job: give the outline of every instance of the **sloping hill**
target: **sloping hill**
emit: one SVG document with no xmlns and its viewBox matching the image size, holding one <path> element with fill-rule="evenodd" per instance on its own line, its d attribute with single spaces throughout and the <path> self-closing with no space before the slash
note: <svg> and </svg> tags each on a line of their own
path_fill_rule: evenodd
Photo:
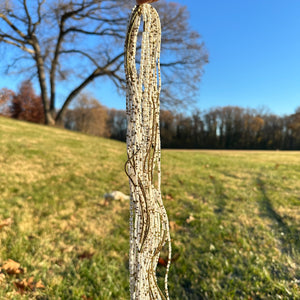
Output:
<svg viewBox="0 0 300 300">
<path fill-rule="evenodd" d="M 103 198 L 104 193 L 115 190 L 129 193 L 128 182 L 124 172 L 124 163 L 126 159 L 126 146 L 122 143 L 58 129 L 0 118 L 0 267 L 0 299 L 129 299 L 128 274 L 128 234 L 129 202 L 112 202 L 106 205 Z M 170 219 L 174 259 L 169 280 L 171 299 L 300 299 L 300 255 L 300 153 L 292 152 L 183 151 L 163 151 L 162 158 L 163 178 L 162 189 Z M 19 263 L 9 270 L 6 263 L 10 259 Z M 163 275 L 164 267 L 158 266 L 159 274 Z M 35 285 L 40 279 L 45 288 Z"/>
</svg>

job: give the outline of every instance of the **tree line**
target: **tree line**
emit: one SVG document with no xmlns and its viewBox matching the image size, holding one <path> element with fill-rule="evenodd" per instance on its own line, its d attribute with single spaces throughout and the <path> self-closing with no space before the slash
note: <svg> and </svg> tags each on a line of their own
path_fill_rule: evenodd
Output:
<svg viewBox="0 0 300 300">
<path fill-rule="evenodd" d="M 246 149 L 285 150 L 300 150 L 300 106 L 293 114 L 285 116 L 280 116 L 254 109 L 243 108 L 236 106 L 214 107 L 207 111 L 195 111 L 192 115 L 188 116 L 183 114 L 175 114 L 169 111 L 161 111 L 161 132 L 162 146 L 166 148 L 216 149 Z"/>
<path fill-rule="evenodd" d="M 215 107 L 207 111 L 196 110 L 191 115 L 173 112 L 169 110 L 162 110 L 160 114 L 160 127 L 162 147 L 167 148 L 212 149 L 261 149 L 300 150 L 300 106 L 292 115 L 280 116 L 262 110 L 243 108 L 236 106 Z M 116 139 L 122 141 L 126 141 L 127 122 L 125 110 L 109 109 L 102 105 L 94 98 L 87 94 L 80 94 L 66 111 L 59 126 L 72 130 L 98 136 Z M 31 82 L 27 80 L 22 83 L 17 92 L 4 88 L 0 90 L 0 115 L 42 124 L 45 119 L 42 100 L 34 90 Z"/>
</svg>

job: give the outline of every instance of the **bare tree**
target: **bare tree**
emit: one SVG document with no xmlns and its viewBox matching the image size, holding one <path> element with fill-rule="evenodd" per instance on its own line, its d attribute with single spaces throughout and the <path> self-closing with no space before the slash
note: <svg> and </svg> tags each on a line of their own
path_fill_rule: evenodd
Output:
<svg viewBox="0 0 300 300">
<path fill-rule="evenodd" d="M 293 150 L 297 150 L 300 149 L 300 107 L 298 107 L 295 111 L 295 113 L 289 116 L 286 116 L 287 130 L 288 136 L 289 134 L 289 138 L 288 145 L 289 143 L 289 148 Z"/>
<path fill-rule="evenodd" d="M 127 123 L 127 118 L 126 111 L 122 110 L 110 109 L 108 110 L 107 127 L 109 131 L 109 136 L 110 138 L 119 140 L 124 142 L 126 141 Z"/>
<path fill-rule="evenodd" d="M 108 137 L 109 135 L 107 124 L 108 113 L 106 108 L 99 103 L 99 101 L 92 97 L 87 94 L 81 93 L 78 97 L 77 96 L 71 105 L 71 109 L 67 110 L 64 116 L 64 123 L 65 127 L 69 129 L 78 131 L 97 136 Z"/>
<path fill-rule="evenodd" d="M 97 78 L 106 77 L 113 81 L 119 91 L 124 90 L 125 84 L 123 71 L 124 55 L 123 47 L 129 11 L 130 1 L 96 0 L 7 0 L 0 3 L 0 43 L 2 50 L 6 44 L 10 54 L 13 49 L 13 58 L 5 62 L 6 71 L 29 72 L 32 79 L 36 77 L 39 83 L 44 109 L 46 124 L 53 124 L 61 119 L 63 113 L 71 101 L 90 83 Z M 190 29 L 188 24 L 189 16 L 186 9 L 178 4 L 162 1 L 156 4 L 162 18 L 163 35 L 162 39 L 163 55 L 161 62 L 165 88 L 162 94 L 162 98 L 165 103 L 181 103 L 187 99 L 191 99 L 193 92 L 197 90 L 203 66 L 207 61 L 207 54 L 198 34 Z M 63 100 L 60 108 L 57 107 L 57 90 L 60 85 L 68 93 Z"/>
<path fill-rule="evenodd" d="M 10 106 L 15 95 L 15 94 L 13 91 L 6 88 L 2 88 L 0 91 L 0 116 L 4 116 L 9 117 L 11 116 Z"/>
</svg>

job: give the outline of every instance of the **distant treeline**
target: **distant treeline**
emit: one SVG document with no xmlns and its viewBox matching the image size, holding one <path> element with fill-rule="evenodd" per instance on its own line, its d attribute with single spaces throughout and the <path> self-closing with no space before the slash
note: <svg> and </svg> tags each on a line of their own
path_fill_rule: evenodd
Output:
<svg viewBox="0 0 300 300">
<path fill-rule="evenodd" d="M 280 116 L 254 109 L 247 109 L 235 106 L 216 107 L 206 111 L 195 111 L 190 115 L 163 110 L 161 112 L 161 143 L 163 148 L 217 149 L 233 149 L 300 150 L 300 106 L 292 115 Z M 82 132 L 93 135 L 116 139 L 122 141 L 126 141 L 126 131 L 127 127 L 126 112 L 122 110 L 110 109 L 103 106 L 95 99 L 83 93 L 74 102 L 65 114 L 61 126 L 68 129 Z M 18 94 L 6 89 L 0 90 L 0 114 L 18 119 L 39 123 L 45 122 L 40 97 L 36 95 L 30 82 L 26 81 L 21 84 Z"/>
<path fill-rule="evenodd" d="M 213 108 L 206 112 L 196 111 L 190 116 L 180 113 L 174 113 L 162 110 L 160 115 L 161 123 L 161 143 L 163 148 L 169 148 L 210 149 L 235 149 L 300 150 L 300 109 L 291 115 L 281 117 L 273 114 L 260 112 L 254 109 L 247 109 L 235 106 L 220 107 Z M 112 138 L 125 141 L 126 137 L 126 115 L 125 111 L 108 110 L 108 122 Z"/>
<path fill-rule="evenodd" d="M 300 108 L 292 115 L 281 117 L 273 114 L 260 112 L 254 109 L 247 109 L 235 106 L 220 107 L 213 108 L 206 112 L 196 111 L 190 117 L 183 114 L 174 114 L 169 111 L 161 111 L 161 132 L 162 146 L 168 148 L 222 149 L 265 149 L 272 150 L 276 149 L 285 150 L 300 150 Z"/>
</svg>

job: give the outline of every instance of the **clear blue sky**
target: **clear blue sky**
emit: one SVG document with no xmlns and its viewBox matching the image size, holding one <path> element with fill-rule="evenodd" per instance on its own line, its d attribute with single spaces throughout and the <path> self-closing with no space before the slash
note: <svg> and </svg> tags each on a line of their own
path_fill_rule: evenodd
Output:
<svg viewBox="0 0 300 300">
<path fill-rule="evenodd" d="M 236 105 L 248 107 L 268 106 L 272 112 L 279 114 L 288 114 L 294 112 L 295 108 L 300 106 L 300 0 L 294 0 L 227 0 L 198 1 L 179 0 L 181 4 L 186 5 L 191 14 L 191 24 L 193 28 L 200 32 L 210 54 L 210 63 L 206 66 L 197 103 L 201 109 L 213 106 Z"/>
<path fill-rule="evenodd" d="M 243 107 L 259 108 L 265 105 L 272 112 L 280 115 L 293 113 L 300 104 L 300 0 L 214 0 L 207 1 L 195 0 L 178 0 L 177 2 L 186 6 L 191 16 L 191 27 L 200 33 L 210 56 L 210 63 L 205 66 L 205 70 L 196 100 L 198 109 L 206 109 L 217 106 L 236 105 Z M 98 81 L 87 88 L 106 106 L 125 110 L 125 98 L 118 95 L 113 86 L 108 80 L 104 83 Z M 0 87 L 7 86 L 16 89 L 17 81 L 12 82 L 11 78 L 3 78 Z"/>
</svg>

